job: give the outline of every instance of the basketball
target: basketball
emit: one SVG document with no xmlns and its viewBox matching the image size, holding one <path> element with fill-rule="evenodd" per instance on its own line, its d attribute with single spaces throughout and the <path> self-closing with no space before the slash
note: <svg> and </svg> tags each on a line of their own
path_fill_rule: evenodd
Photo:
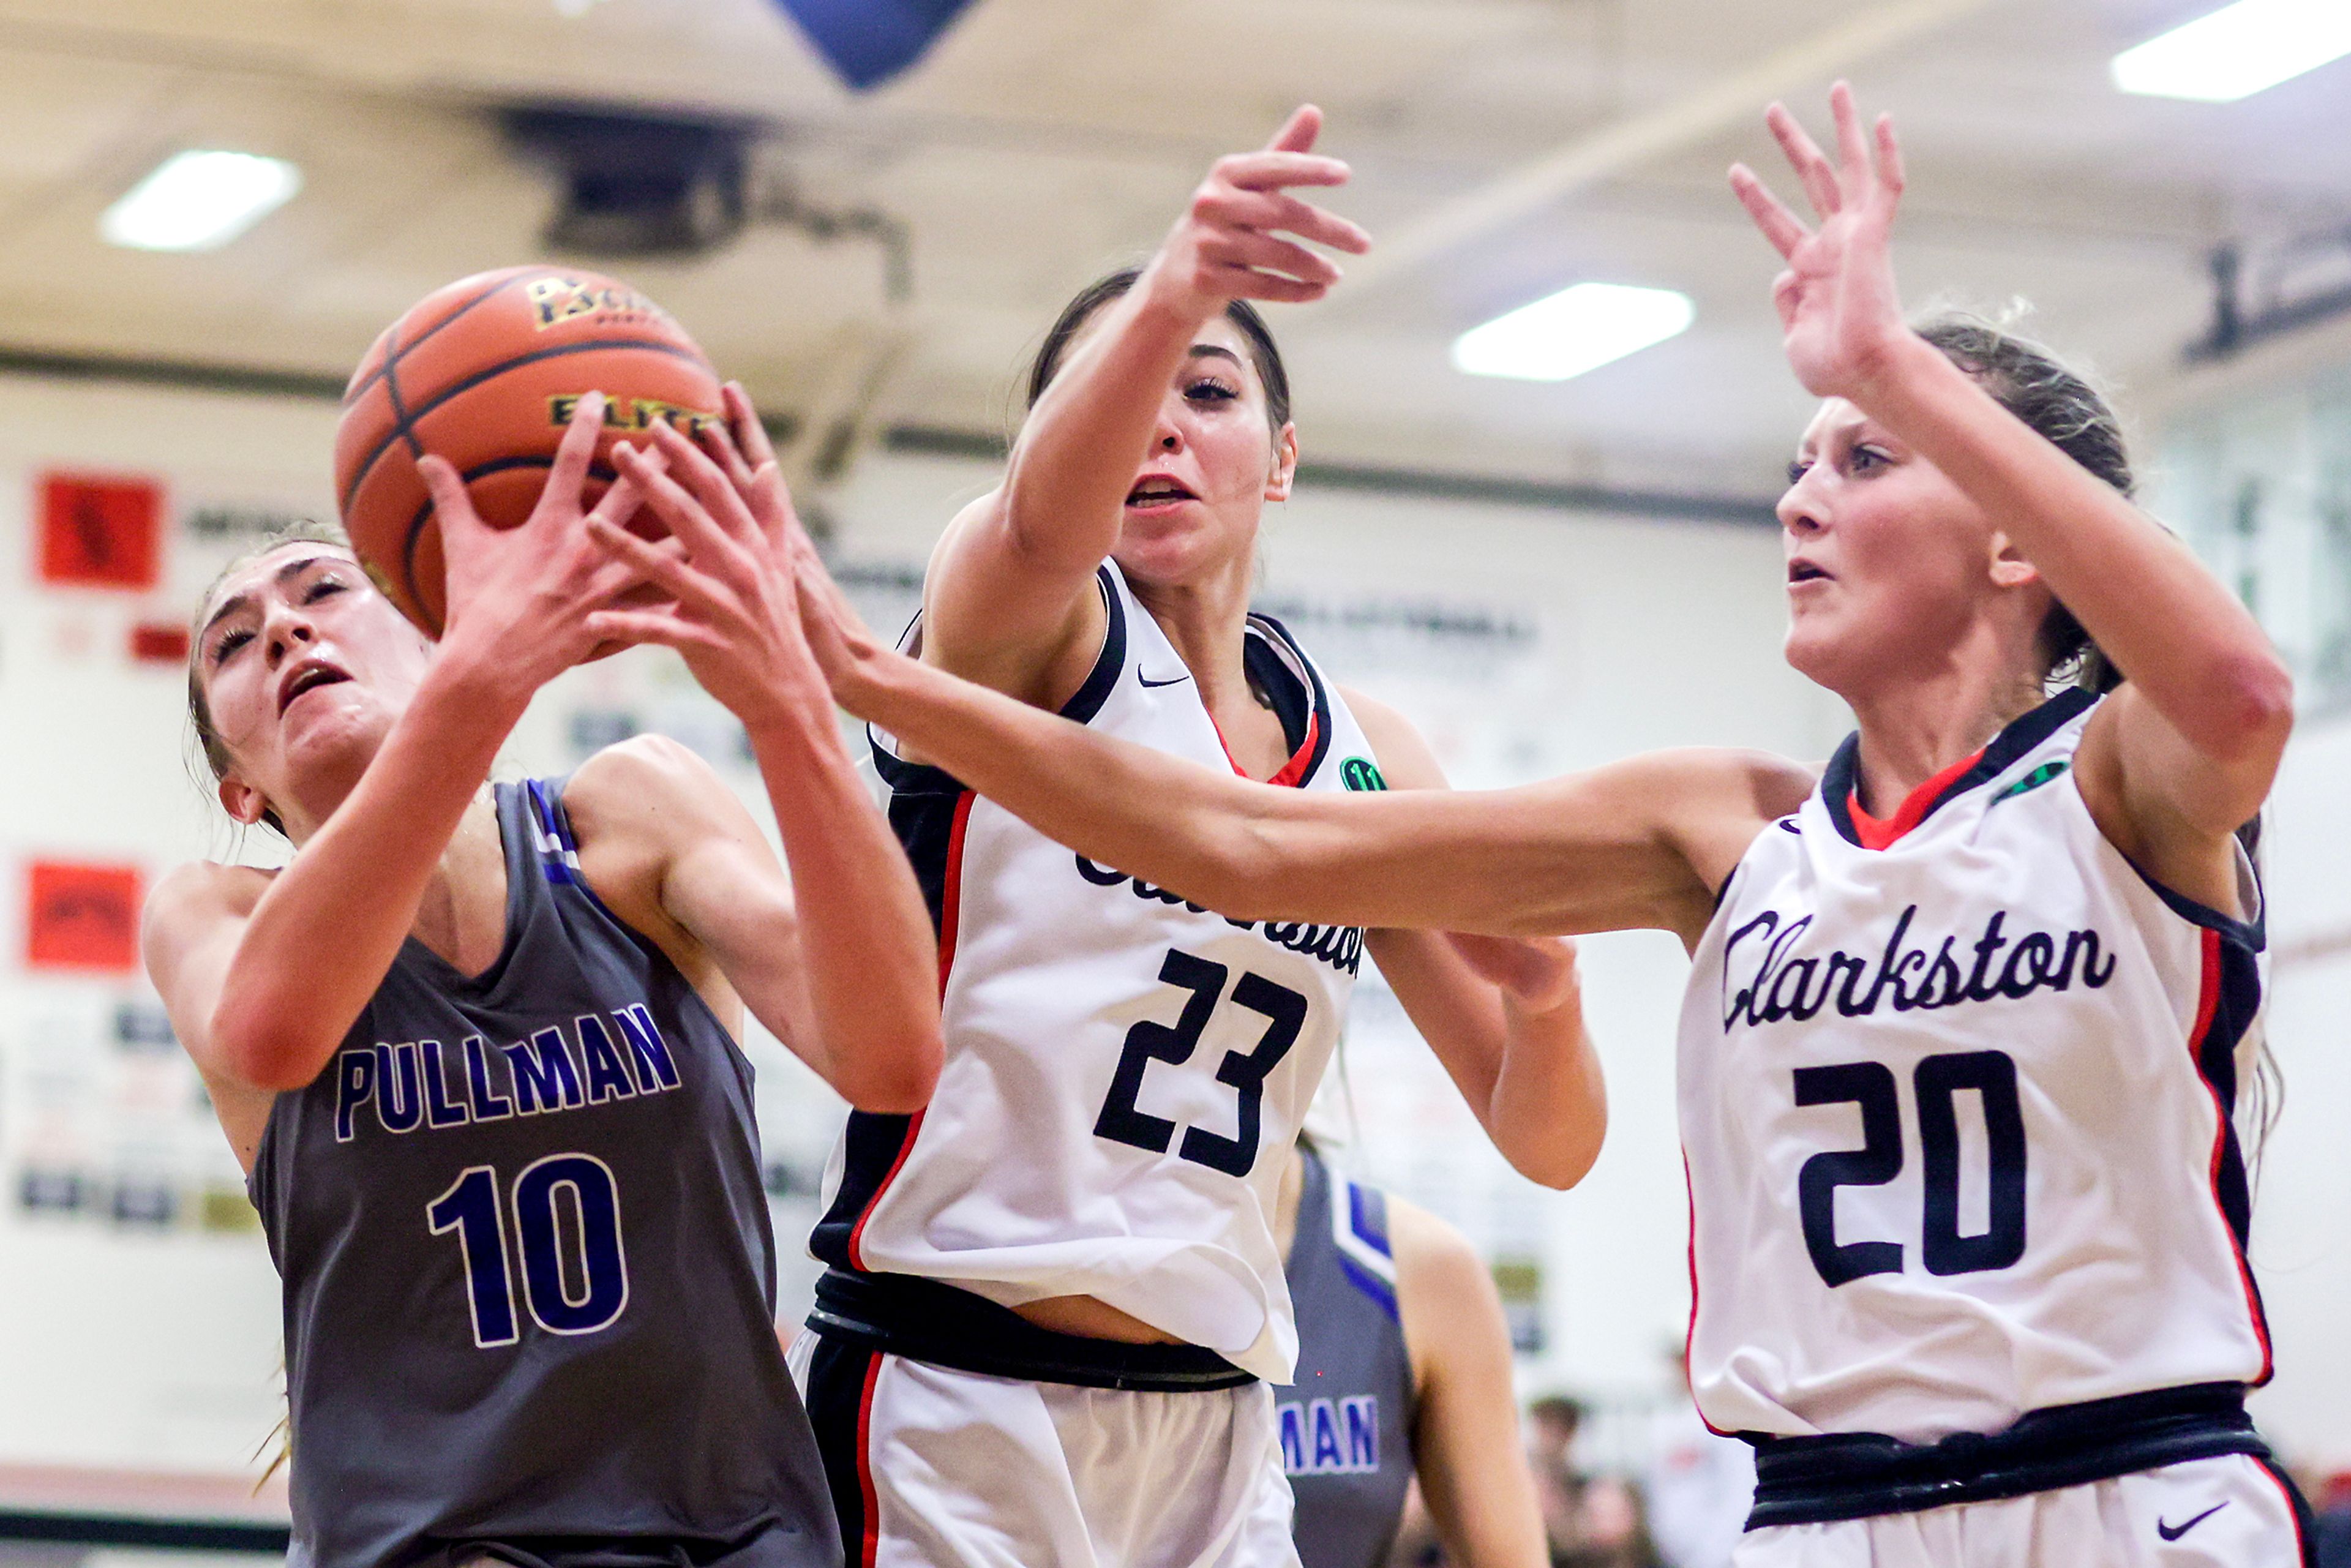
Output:
<svg viewBox="0 0 2351 1568">
<path fill-rule="evenodd" d="M 608 401 L 587 497 L 590 505 L 610 483 L 609 447 L 614 439 L 643 437 L 656 421 L 688 431 L 723 418 L 719 382 L 707 359 L 674 319 L 643 294 L 609 277 L 572 268 L 528 265 L 469 277 L 426 296 L 381 332 L 360 362 L 344 395 L 335 449 L 335 482 L 340 517 L 362 562 L 382 592 L 428 635 L 440 636 L 444 612 L 444 556 L 433 505 L 416 465 L 419 456 L 435 453 L 455 465 L 482 518 L 492 527 L 515 527 L 528 517 L 580 396 L 601 391 Z M 634 526 L 659 530 L 647 513 Z"/>
</svg>

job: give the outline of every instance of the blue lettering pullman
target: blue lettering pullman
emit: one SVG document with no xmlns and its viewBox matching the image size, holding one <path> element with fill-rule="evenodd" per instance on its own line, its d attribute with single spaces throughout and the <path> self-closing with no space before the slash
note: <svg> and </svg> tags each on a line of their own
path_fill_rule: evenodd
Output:
<svg viewBox="0 0 2351 1568">
<path fill-rule="evenodd" d="M 682 1082 L 674 1057 L 646 1006 L 633 1003 L 609 1015 L 583 1014 L 569 1026 L 550 1025 L 517 1042 L 493 1049 L 481 1036 L 467 1037 L 453 1051 L 441 1041 L 429 1040 L 345 1048 L 332 1066 L 336 1089 L 335 1134 L 338 1144 L 353 1140 L 362 1108 L 371 1109 L 378 1125 L 394 1134 L 579 1109 L 676 1089 Z"/>
</svg>

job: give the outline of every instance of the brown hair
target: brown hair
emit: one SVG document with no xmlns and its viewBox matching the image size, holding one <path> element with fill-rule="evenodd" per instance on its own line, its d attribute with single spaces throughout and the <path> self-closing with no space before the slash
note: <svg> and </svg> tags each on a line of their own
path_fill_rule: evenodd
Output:
<svg viewBox="0 0 2351 1568">
<path fill-rule="evenodd" d="M 349 537 L 339 524 L 303 520 L 274 531 L 224 567 L 201 594 L 191 623 L 187 683 L 187 708 L 195 740 L 214 787 L 225 779 L 235 761 L 214 728 L 202 679 L 202 635 L 204 622 L 221 586 L 232 576 L 276 550 L 301 542 L 331 546 L 356 555 Z M 262 821 L 284 837 L 284 828 L 274 809 L 265 808 Z"/>
<path fill-rule="evenodd" d="M 2135 492 L 2135 480 L 2119 421 L 2106 400 L 2085 377 L 2062 362 L 2049 349 L 1968 313 L 1946 311 L 1917 326 L 1917 332 L 1980 385 L 2006 410 L 2126 497 Z M 2112 690 L 2123 678 L 2069 610 L 2053 602 L 2040 632 L 2046 674 L 2101 693 Z"/>
<path fill-rule="evenodd" d="M 1032 362 L 1028 381 L 1027 406 L 1033 408 L 1059 370 L 1071 341 L 1096 311 L 1131 290 L 1141 276 L 1141 268 L 1130 267 L 1114 271 L 1089 285 L 1066 305 L 1048 332 Z M 1291 419 L 1291 393 L 1282 356 L 1261 313 L 1246 299 L 1228 299 L 1222 313 L 1242 334 L 1266 395 L 1269 423 L 1276 439 Z"/>
</svg>

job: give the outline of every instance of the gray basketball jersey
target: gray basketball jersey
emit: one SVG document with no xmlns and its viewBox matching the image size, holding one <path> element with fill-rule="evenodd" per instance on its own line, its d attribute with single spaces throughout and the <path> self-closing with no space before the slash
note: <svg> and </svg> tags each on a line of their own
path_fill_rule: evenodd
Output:
<svg viewBox="0 0 2351 1568">
<path fill-rule="evenodd" d="M 469 978 L 412 937 L 326 1070 L 308 1087 L 277 1096 L 249 1186 L 283 1280 L 296 1564 L 356 1568 L 461 1563 L 483 1550 L 562 1568 L 723 1563 L 727 1568 L 834 1568 L 841 1561 L 820 1465 L 773 1329 L 774 1258 L 752 1110 L 752 1071 L 726 1030 L 665 956 L 607 910 L 583 882 L 558 779 L 496 788 L 507 882 L 506 946 L 487 971 Z"/>
<path fill-rule="evenodd" d="M 1281 1458 L 1295 1498 L 1293 1534 L 1303 1568 L 1377 1568 L 1385 1562 L 1400 1521 L 1414 1461 L 1411 1448 L 1415 1385 L 1398 1313 L 1395 1269 L 1387 1235 L 1384 1196 L 1329 1170 L 1310 1146 L 1301 1145 L 1306 1165 L 1296 1229 L 1286 1269 L 1301 1340 L 1296 1381 L 1276 1392 Z"/>
</svg>

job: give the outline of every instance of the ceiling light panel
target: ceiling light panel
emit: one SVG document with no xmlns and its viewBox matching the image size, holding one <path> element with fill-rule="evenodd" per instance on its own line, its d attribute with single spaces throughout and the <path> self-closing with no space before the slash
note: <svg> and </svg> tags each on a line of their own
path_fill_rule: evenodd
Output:
<svg viewBox="0 0 2351 1568">
<path fill-rule="evenodd" d="M 179 152 L 161 164 L 105 212 L 99 224 L 103 237 L 116 246 L 152 250 L 183 251 L 213 249 L 226 244 L 293 196 L 302 184 L 298 168 L 282 160 L 228 151 L 200 150 Z"/>
<path fill-rule="evenodd" d="M 1452 359 L 1456 368 L 1468 374 L 1550 382 L 1569 380 L 1678 335 L 1690 326 L 1696 314 L 1691 298 L 1675 290 L 1587 281 L 1510 312 L 1465 333 L 1453 345 Z"/>
<path fill-rule="evenodd" d="M 2211 102 L 2235 101 L 2351 54 L 2351 0 L 2239 0 L 2116 56 L 2110 66 L 2115 85 L 2127 93 Z"/>
</svg>

